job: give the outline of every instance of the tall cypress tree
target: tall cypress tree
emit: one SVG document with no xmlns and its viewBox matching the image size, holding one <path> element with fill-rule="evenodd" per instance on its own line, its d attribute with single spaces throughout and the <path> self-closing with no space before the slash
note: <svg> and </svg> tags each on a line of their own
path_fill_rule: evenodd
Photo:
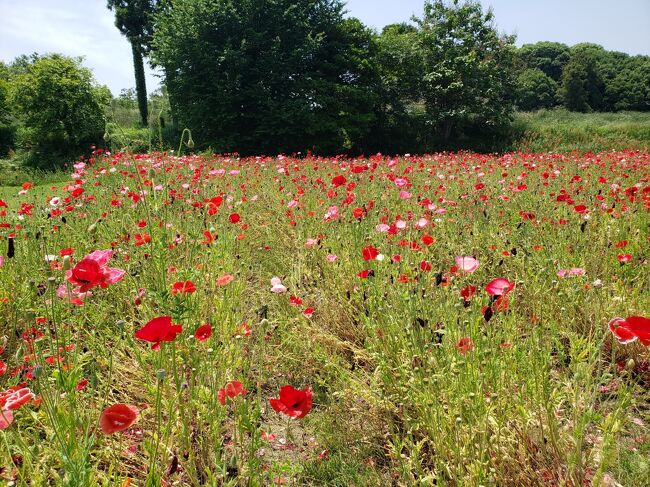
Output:
<svg viewBox="0 0 650 487">
<path fill-rule="evenodd" d="M 144 56 L 148 53 L 152 32 L 152 16 L 157 0 L 107 0 L 107 8 L 115 12 L 115 24 L 122 34 L 126 36 L 131 44 L 134 67 L 136 90 L 142 126 L 147 126 L 148 120 L 147 95 L 144 65 Z"/>
</svg>

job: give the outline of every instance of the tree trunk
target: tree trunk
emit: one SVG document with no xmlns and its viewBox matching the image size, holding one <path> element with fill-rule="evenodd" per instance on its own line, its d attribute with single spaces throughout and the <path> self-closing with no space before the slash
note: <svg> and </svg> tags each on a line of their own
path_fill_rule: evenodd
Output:
<svg viewBox="0 0 650 487">
<path fill-rule="evenodd" d="M 148 124 L 148 109 L 146 83 L 145 76 L 143 56 L 140 44 L 136 39 L 131 40 L 136 87 L 136 92 L 138 101 L 138 105 L 140 113 L 141 124 L 146 127 Z"/>
</svg>

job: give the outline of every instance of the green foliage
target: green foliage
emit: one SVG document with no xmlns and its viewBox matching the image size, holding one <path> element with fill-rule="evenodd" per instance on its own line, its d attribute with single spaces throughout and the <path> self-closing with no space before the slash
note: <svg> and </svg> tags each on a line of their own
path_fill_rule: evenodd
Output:
<svg viewBox="0 0 650 487">
<path fill-rule="evenodd" d="M 106 87 L 97 86 L 94 82 L 90 70 L 81 66 L 80 60 L 68 58 L 57 54 L 51 54 L 37 59 L 26 67 L 23 73 L 12 79 L 10 95 L 11 103 L 20 114 L 23 124 L 18 130 L 19 144 L 41 163 L 46 164 L 51 163 L 56 159 L 87 151 L 91 145 L 99 143 L 104 129 L 103 105 L 110 101 L 110 93 Z"/>
<path fill-rule="evenodd" d="M 373 49 L 373 34 L 355 19 L 343 20 L 343 4 L 337 0 L 263 1 L 179 0 L 165 5 L 156 17 L 152 59 L 164 69 L 171 103 L 182 125 L 190 128 L 198 145 L 221 151 L 238 151 L 244 153 L 305 151 L 336 152 L 356 145 L 367 132 L 374 119 L 375 94 L 373 88 L 374 68 L 368 55 Z"/>
<path fill-rule="evenodd" d="M 555 105 L 556 99 L 557 83 L 549 76 L 539 69 L 528 69 L 520 73 L 516 82 L 516 102 L 519 109 L 526 111 L 541 108 L 549 108 Z"/>
<path fill-rule="evenodd" d="M 570 59 L 570 52 L 569 47 L 564 44 L 553 42 L 544 41 L 533 44 L 524 44 L 518 51 L 518 57 L 520 62 L 527 69 L 537 69 L 541 71 L 556 82 L 560 81 L 564 67 Z"/>
<path fill-rule="evenodd" d="M 9 69 L 4 63 L 0 62 L 0 157 L 6 156 L 14 144 L 16 127 L 12 122 L 11 106 L 9 100 Z"/>
<path fill-rule="evenodd" d="M 500 36 L 493 24 L 493 14 L 489 9 L 485 14 L 478 2 L 462 2 L 455 0 L 449 4 L 441 0 L 425 2 L 423 19 L 417 19 L 418 28 L 418 44 L 422 58 L 421 96 L 425 103 L 427 122 L 443 141 L 448 141 L 453 133 L 462 133 L 464 129 L 478 125 L 485 127 L 496 127 L 508 123 L 513 107 L 511 98 L 514 55 L 514 38 Z"/>
<path fill-rule="evenodd" d="M 535 103 L 534 97 L 527 97 L 528 103 L 521 103 L 521 92 L 527 92 L 532 95 L 531 88 L 532 82 L 529 70 L 539 70 L 558 83 L 557 101 L 569 110 L 586 112 L 591 111 L 608 111 L 631 110 L 646 111 L 650 109 L 650 56 L 630 56 L 624 53 L 606 51 L 602 46 L 588 43 L 578 44 L 570 48 L 563 44 L 548 42 L 541 42 L 524 45 L 517 53 L 519 75 L 516 88 L 520 94 L 518 105 L 523 109 L 531 110 L 548 107 L 541 98 Z"/>
</svg>

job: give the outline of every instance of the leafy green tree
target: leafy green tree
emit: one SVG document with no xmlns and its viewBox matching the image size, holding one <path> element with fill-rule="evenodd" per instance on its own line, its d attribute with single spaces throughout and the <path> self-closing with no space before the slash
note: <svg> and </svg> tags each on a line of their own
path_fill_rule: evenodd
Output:
<svg viewBox="0 0 650 487">
<path fill-rule="evenodd" d="M 421 95 L 422 59 L 418 45 L 417 28 L 413 25 L 403 23 L 389 25 L 385 27 L 377 38 L 377 49 L 374 61 L 379 75 L 378 93 L 380 98 L 380 107 L 374 132 L 374 146 L 383 152 L 393 153 L 423 151 L 422 140 L 424 131 L 423 122 L 424 106 Z"/>
<path fill-rule="evenodd" d="M 12 121 L 12 111 L 9 99 L 9 85 L 10 72 L 9 67 L 4 63 L 0 61 L 0 156 L 5 156 L 13 146 L 16 128 Z"/>
<path fill-rule="evenodd" d="M 442 0 L 432 0 L 425 3 L 423 19 L 415 19 L 419 27 L 418 38 L 422 59 L 422 95 L 426 105 L 427 122 L 444 141 L 448 141 L 455 129 L 459 135 L 467 127 L 497 127 L 508 123 L 513 109 L 512 97 L 514 60 L 514 37 L 499 35 L 493 22 L 493 14 L 491 9 L 484 13 L 479 2 L 454 0 L 449 3 Z"/>
<path fill-rule="evenodd" d="M 147 92 L 144 65 L 144 57 L 148 52 L 152 34 L 152 18 L 156 4 L 156 0 L 107 0 L 107 8 L 115 12 L 115 24 L 122 34 L 126 36 L 131 45 L 134 67 L 136 90 L 142 126 L 146 126 L 148 122 Z"/>
<path fill-rule="evenodd" d="M 590 111 L 598 111 L 604 108 L 605 82 L 602 67 L 602 62 L 606 54 L 602 47 L 592 44 L 579 44 L 571 48 L 571 58 L 563 72 L 559 95 L 564 104 L 569 110 L 585 112 Z"/>
<path fill-rule="evenodd" d="M 375 118 L 376 95 L 373 85 L 375 75 L 370 55 L 373 45 L 373 33 L 354 19 L 343 20 L 343 4 L 338 0 L 176 0 L 163 3 L 156 17 L 152 50 L 152 61 L 163 68 L 172 108 L 183 125 L 190 128 L 198 145 L 221 151 L 238 151 L 242 153 L 291 152 L 309 149 L 321 152 L 334 152 L 357 145 L 369 130 Z"/>
<path fill-rule="evenodd" d="M 532 44 L 524 44 L 517 52 L 518 57 L 524 69 L 537 69 L 556 82 L 560 82 L 564 67 L 568 62 L 570 58 L 570 48 L 565 44 L 554 42 L 543 41 Z"/>
<path fill-rule="evenodd" d="M 602 68 L 605 80 L 604 109 L 610 111 L 629 110 L 646 111 L 650 110 L 650 56 L 630 56 L 624 53 L 610 52 L 607 56 L 607 62 Z"/>
<path fill-rule="evenodd" d="M 529 111 L 544 108 L 550 108 L 554 106 L 556 102 L 557 83 L 540 69 L 527 69 L 520 73 L 516 81 L 516 105 L 520 110 Z"/>
<path fill-rule="evenodd" d="M 40 157 L 39 161 L 50 161 L 58 157 L 73 155 L 80 150 L 88 149 L 91 144 L 100 142 L 104 129 L 104 107 L 111 99 L 109 88 L 95 84 L 90 70 L 81 66 L 81 59 L 73 59 L 57 54 L 51 54 L 37 59 L 27 66 L 24 73 L 12 78 L 10 93 L 10 101 L 20 115 L 25 128 L 23 146 Z"/>
</svg>

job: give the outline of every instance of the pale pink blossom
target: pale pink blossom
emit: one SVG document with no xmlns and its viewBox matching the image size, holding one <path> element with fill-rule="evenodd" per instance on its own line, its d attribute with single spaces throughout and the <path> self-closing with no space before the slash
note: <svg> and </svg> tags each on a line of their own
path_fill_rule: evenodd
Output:
<svg viewBox="0 0 650 487">
<path fill-rule="evenodd" d="M 271 284 L 272 286 L 271 291 L 275 293 L 284 293 L 288 290 L 287 289 L 282 283 L 279 277 L 275 276 L 271 279 Z"/>
<path fill-rule="evenodd" d="M 479 266 L 479 261 L 474 258 L 470 256 L 456 256 L 455 259 L 456 264 L 461 271 L 468 273 L 473 273 Z"/>
</svg>

